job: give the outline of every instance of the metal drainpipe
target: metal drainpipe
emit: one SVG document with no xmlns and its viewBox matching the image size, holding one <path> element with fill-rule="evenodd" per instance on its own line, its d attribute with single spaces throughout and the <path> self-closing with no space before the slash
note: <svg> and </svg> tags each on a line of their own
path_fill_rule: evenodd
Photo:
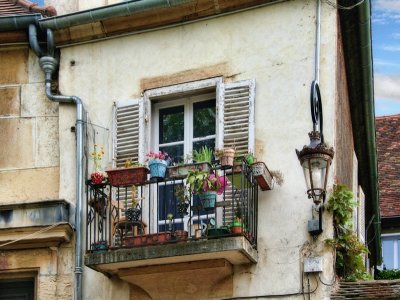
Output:
<svg viewBox="0 0 400 300">
<path fill-rule="evenodd" d="M 51 29 L 47 29 L 47 52 L 43 52 L 38 43 L 35 25 L 31 24 L 29 27 L 29 39 L 30 45 L 39 58 L 39 64 L 45 74 L 45 91 L 46 95 L 51 101 L 65 103 L 74 103 L 76 106 L 76 201 L 75 224 L 76 241 L 75 242 L 75 288 L 74 292 L 76 300 L 82 299 L 82 233 L 82 216 L 83 170 L 83 155 L 84 137 L 83 133 L 84 121 L 84 109 L 82 101 L 78 96 L 65 96 L 52 94 L 51 87 L 51 82 L 52 74 L 57 70 L 58 62 L 54 57 L 54 41 Z"/>
</svg>

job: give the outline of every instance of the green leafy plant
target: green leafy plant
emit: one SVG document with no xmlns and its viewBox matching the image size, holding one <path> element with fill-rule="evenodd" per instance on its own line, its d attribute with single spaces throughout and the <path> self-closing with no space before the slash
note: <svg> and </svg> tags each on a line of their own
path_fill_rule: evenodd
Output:
<svg viewBox="0 0 400 300">
<path fill-rule="evenodd" d="M 344 185 L 337 185 L 334 189 L 333 193 L 330 197 L 327 206 L 327 210 L 333 213 L 333 217 L 335 232 L 335 238 L 325 240 L 326 243 L 336 249 L 336 271 L 338 275 L 348 281 L 354 281 L 360 279 L 369 279 L 369 276 L 366 272 L 364 261 L 364 257 L 368 252 L 368 250 L 363 243 L 359 241 L 353 230 L 352 215 L 353 210 L 357 205 L 352 192 Z"/>
<path fill-rule="evenodd" d="M 187 178 L 187 184 L 190 191 L 194 194 L 201 194 L 207 191 L 218 190 L 219 190 L 220 186 L 221 186 L 218 181 L 214 178 L 209 178 L 211 177 L 209 173 L 201 170 L 192 170 L 194 171 L 189 171 Z"/>
<path fill-rule="evenodd" d="M 377 270 L 375 273 L 374 279 L 377 280 L 391 280 L 400 279 L 400 270 Z"/>
<path fill-rule="evenodd" d="M 211 162 L 214 156 L 214 151 L 206 146 L 204 146 L 198 150 L 193 150 L 193 158 L 195 161 L 196 162 L 207 162 L 211 164 Z"/>
</svg>

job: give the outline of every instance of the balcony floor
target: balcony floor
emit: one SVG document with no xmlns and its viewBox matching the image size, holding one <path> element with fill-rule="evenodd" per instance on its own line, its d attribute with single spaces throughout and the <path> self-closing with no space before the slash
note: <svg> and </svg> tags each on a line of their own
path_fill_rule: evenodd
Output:
<svg viewBox="0 0 400 300">
<path fill-rule="evenodd" d="M 120 271 L 146 266 L 163 265 L 170 265 L 190 262 L 223 259 L 234 265 L 256 263 L 258 258 L 257 250 L 253 248 L 248 240 L 242 236 L 214 239 L 198 240 L 173 244 L 169 244 L 130 248 L 126 248 L 104 252 L 87 253 L 85 256 L 85 265 L 96 270 L 108 274 L 121 276 Z"/>
</svg>

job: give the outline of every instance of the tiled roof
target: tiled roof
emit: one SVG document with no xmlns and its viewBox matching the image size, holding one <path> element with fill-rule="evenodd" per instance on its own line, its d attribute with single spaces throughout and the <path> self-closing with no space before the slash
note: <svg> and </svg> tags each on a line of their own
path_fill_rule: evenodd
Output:
<svg viewBox="0 0 400 300">
<path fill-rule="evenodd" d="M 376 117 L 377 148 L 378 154 L 378 169 L 379 179 L 380 201 L 381 216 L 384 217 L 400 216 L 400 114 L 397 115 Z"/>
<path fill-rule="evenodd" d="M 32 14 L 37 13 L 41 14 L 45 16 L 54 16 L 57 14 L 55 8 L 51 6 L 41 7 L 34 3 L 27 0 L 0 0 L 0 16 L 7 16 L 27 14 Z"/>
<path fill-rule="evenodd" d="M 400 280 L 378 280 L 374 281 L 369 281 L 347 282 L 341 282 L 338 288 L 331 296 L 330 300 L 359 299 L 379 300 L 382 299 L 400 299 Z"/>
</svg>

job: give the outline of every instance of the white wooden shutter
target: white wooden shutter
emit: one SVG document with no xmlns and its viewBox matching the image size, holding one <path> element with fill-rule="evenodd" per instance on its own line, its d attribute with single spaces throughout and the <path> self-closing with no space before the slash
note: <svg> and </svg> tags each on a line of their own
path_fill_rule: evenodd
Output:
<svg viewBox="0 0 400 300">
<path fill-rule="evenodd" d="M 137 99 L 135 100 L 128 100 L 115 103 L 114 110 L 114 165 L 117 167 L 123 167 L 126 160 L 130 159 L 134 163 L 140 162 L 141 156 L 141 143 L 143 146 L 145 138 L 143 133 L 145 124 L 144 126 L 143 99 Z M 129 208 L 132 203 L 131 187 L 126 189 L 120 189 L 120 195 L 114 195 L 114 198 L 117 198 L 121 201 L 120 208 L 124 208 L 126 203 Z M 124 210 L 122 210 L 120 217 L 124 217 Z"/>
<path fill-rule="evenodd" d="M 130 159 L 134 162 L 139 162 L 140 142 L 143 138 L 140 133 L 143 122 L 143 118 L 141 114 L 141 100 L 132 100 L 128 101 L 121 101 L 115 104 L 115 129 L 114 136 L 115 140 L 114 145 L 114 158 L 115 166 L 122 167 L 126 160 Z"/>
<path fill-rule="evenodd" d="M 219 120 L 223 119 L 219 133 L 223 135 L 222 139 L 222 145 L 218 145 L 221 147 L 231 147 L 235 146 L 236 150 L 236 154 L 244 154 L 250 151 L 254 151 L 254 140 L 255 118 L 254 114 L 255 102 L 255 80 L 247 80 L 231 83 L 226 83 L 223 85 L 222 98 L 222 105 L 219 105 Z"/>
<path fill-rule="evenodd" d="M 359 186 L 358 197 L 358 217 L 358 233 L 359 239 L 361 242 L 365 242 L 365 195 L 361 187 L 362 186 Z"/>
<path fill-rule="evenodd" d="M 243 155 L 250 151 L 254 152 L 255 139 L 254 135 L 255 129 L 255 80 L 247 80 L 231 83 L 226 83 L 217 89 L 218 109 L 218 131 L 217 148 L 232 147 L 236 147 L 236 155 Z M 243 197 L 239 197 L 240 192 L 236 191 L 235 196 L 232 192 L 231 183 L 228 182 L 224 199 L 227 204 L 225 211 L 225 225 L 229 225 L 233 220 L 235 215 L 234 208 L 237 205 L 243 205 L 242 201 L 247 201 Z M 232 207 L 232 200 L 234 203 L 234 207 Z"/>
</svg>

